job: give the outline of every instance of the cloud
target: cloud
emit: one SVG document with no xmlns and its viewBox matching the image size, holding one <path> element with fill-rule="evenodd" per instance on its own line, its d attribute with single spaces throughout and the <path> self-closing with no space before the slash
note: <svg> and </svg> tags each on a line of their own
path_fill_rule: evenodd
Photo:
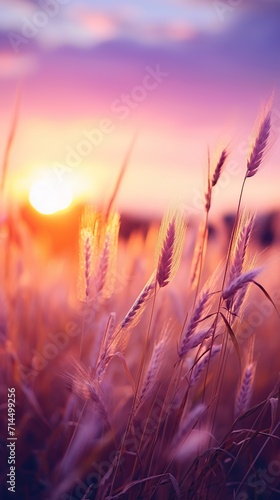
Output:
<svg viewBox="0 0 280 500">
<path fill-rule="evenodd" d="M 124 4 L 108 9 L 105 5 L 94 7 L 83 2 L 79 4 L 73 0 L 65 5 L 59 5 L 59 0 L 54 0 L 57 4 L 56 14 L 50 15 L 46 14 L 43 7 L 47 0 L 43 0 L 39 3 L 34 3 L 23 0 L 22 5 L 16 0 L 12 3 L 4 2 L 1 14 L 0 25 L 0 33 L 13 32 L 21 36 L 26 34 L 26 25 L 33 25 L 36 36 L 31 36 L 28 42 L 28 49 L 32 44 L 45 49 L 54 49 L 61 46 L 72 46 L 83 47 L 97 44 L 114 39 L 127 39 L 147 43 L 162 43 L 190 38 L 195 31 L 192 22 L 187 22 L 187 17 L 181 18 L 175 9 L 161 9 L 156 1 L 146 7 L 142 4 L 136 8 L 132 8 Z"/>
<path fill-rule="evenodd" d="M 4 0 L 0 0 L 0 8 L 1 12 L 0 19 L 0 31 L 5 32 L 11 30 L 19 30 L 22 24 L 22 19 L 31 15 L 34 11 L 34 7 L 31 2 L 24 0 L 21 1 L 15 0 L 11 2 Z"/>
<path fill-rule="evenodd" d="M 96 2 L 89 3 L 73 1 L 61 8 L 58 15 L 50 19 L 47 25 L 39 29 L 36 36 L 20 47 L 20 55 L 26 55 L 36 47 L 43 49 L 40 58 L 44 62 L 44 49 L 50 50 L 69 49 L 69 54 L 74 47 L 78 50 L 91 49 L 96 50 L 98 45 L 103 45 L 107 60 L 115 61 L 115 48 L 118 60 L 122 59 L 121 52 L 129 59 L 144 65 L 149 60 L 148 53 L 155 54 L 155 48 L 162 49 L 160 60 L 164 59 L 182 81 L 198 80 L 205 87 L 205 82 L 227 84 L 231 89 L 239 80 L 240 85 L 236 92 L 241 92 L 241 83 L 255 75 L 261 81 L 279 77 L 280 72 L 279 57 L 280 35 L 279 26 L 280 6 L 278 2 L 265 3 L 261 0 L 253 4 L 248 0 L 236 7 L 225 23 L 220 22 L 211 3 L 212 14 L 215 18 L 215 30 L 213 19 L 205 10 L 201 1 L 196 8 L 194 2 L 188 0 L 188 5 L 181 5 L 181 11 L 171 9 L 171 0 L 166 0 L 160 8 L 159 2 L 150 2 L 150 8 L 146 8 L 146 0 L 131 9 L 122 1 L 117 11 L 115 4 L 108 6 L 108 0 L 96 7 Z M 18 2 L 5 4 L 6 12 L 1 22 L 7 27 L 8 20 L 12 24 L 12 5 L 15 5 L 14 14 L 18 13 Z M 6 62 L 2 62 L 3 74 L 12 74 L 16 64 L 15 58 L 8 61 L 6 55 Z M 31 12 L 30 16 L 38 4 L 23 1 L 25 12 Z M 7 51 L 9 43 L 6 36 L 0 35 L 0 46 Z M 19 58 L 19 74 L 24 68 L 23 60 Z M 171 55 L 165 49 L 170 45 Z M 140 45 L 143 48 L 142 52 L 137 49 Z M 175 50 L 178 56 L 174 58 Z"/>
<path fill-rule="evenodd" d="M 187 39 L 191 37 L 196 31 L 191 24 L 179 19 L 175 18 L 170 21 L 168 17 L 159 16 L 160 19 L 154 19 L 154 16 L 150 16 L 139 11 L 137 16 L 135 11 L 128 10 L 123 8 L 115 12 L 102 11 L 91 8 L 81 7 L 72 10 L 72 21 L 80 25 L 92 36 L 92 40 L 101 42 L 102 41 L 114 39 L 128 39 L 143 43 L 165 43 L 169 41 Z"/>
<path fill-rule="evenodd" d="M 73 21 L 81 25 L 85 28 L 90 32 L 93 33 L 96 38 L 103 39 L 109 39 L 119 34 L 122 25 L 121 20 L 112 15 L 110 15 L 101 11 L 96 11 L 92 9 L 80 8 L 73 9 L 72 16 Z"/>
<path fill-rule="evenodd" d="M 45 48 L 52 49 L 64 46 L 88 47 L 113 39 L 119 35 L 120 29 L 118 22 L 112 16 L 90 9 L 78 7 L 73 7 L 61 19 L 57 19 L 50 23 L 48 29 L 42 30 L 39 34 L 38 41 L 41 46 Z"/>
<path fill-rule="evenodd" d="M 195 35 L 214 34 L 231 29 L 231 25 L 247 17 L 261 12 L 265 15 L 273 12 L 275 8 L 279 7 L 278 2 L 259 0 L 243 0 L 233 3 L 221 20 L 215 8 L 215 0 L 166 0 L 162 2 L 155 0 L 144 0 L 136 6 L 132 6 L 124 0 L 118 3 L 107 0 L 101 3 L 96 1 L 79 0 L 69 0 L 64 4 L 60 4 L 60 0 L 52 0 L 56 5 L 56 14 L 50 15 L 47 24 L 39 28 L 38 35 L 33 40 L 35 45 L 44 48 L 54 48 L 67 45 L 80 47 L 94 45 L 109 40 L 122 38 L 144 43 L 154 43 L 158 44 L 192 39 Z M 38 18 L 38 12 L 41 12 L 48 0 L 0 0 L 0 32 L 14 31 L 21 35 L 23 26 L 26 21 L 34 22 L 34 16 Z"/>
</svg>

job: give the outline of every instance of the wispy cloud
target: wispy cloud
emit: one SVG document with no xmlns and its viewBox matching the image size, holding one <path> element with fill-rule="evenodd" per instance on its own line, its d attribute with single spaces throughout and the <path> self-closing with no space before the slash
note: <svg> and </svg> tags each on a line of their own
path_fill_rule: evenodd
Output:
<svg viewBox="0 0 280 500">
<path fill-rule="evenodd" d="M 34 5 L 30 2 L 26 0 L 18 1 L 20 0 L 13 0 L 13 3 L 6 0 L 0 0 L 0 9 L 1 13 L 0 18 L 0 31 L 4 32 L 10 30 L 16 30 L 20 29 L 22 24 L 22 20 L 26 17 L 31 16 L 34 10 Z"/>
<path fill-rule="evenodd" d="M 129 12 L 125 9 L 121 9 L 116 12 L 109 12 L 105 10 L 97 9 L 83 5 L 69 7 L 69 9 L 62 19 L 51 24 L 47 30 L 42 30 L 39 35 L 39 44 L 53 48 L 64 45 L 91 46 L 104 42 L 104 41 L 125 39 L 145 43 L 154 43 L 159 44 L 179 40 L 190 39 L 196 32 L 191 23 L 175 18 L 171 20 L 167 18 L 159 20 L 152 18 L 147 18 L 143 15 L 136 16 Z"/>
<path fill-rule="evenodd" d="M 69 0 L 61 4 L 59 0 L 53 0 L 53 8 L 55 14 L 48 14 L 48 4 L 47 0 L 34 1 L 30 0 L 0 0 L 0 32 L 6 32 L 12 30 L 21 35 L 22 29 L 26 22 L 36 24 L 36 17 L 40 11 L 50 16 L 46 23 L 38 29 L 38 36 L 31 41 L 40 48 L 53 48 L 64 45 L 79 46 L 94 45 L 108 40 L 123 38 L 145 43 L 163 43 L 190 39 L 195 35 L 220 32 L 224 30 L 242 16 L 246 17 L 248 11 L 261 11 L 265 5 L 266 12 L 270 12 L 274 9 L 277 2 L 270 2 L 246 0 L 230 4 L 229 8 L 224 10 L 224 24 L 217 12 L 215 0 L 148 0 L 143 0 L 140 4 L 134 5 L 124 0 L 117 2 L 110 0 L 104 0 L 102 3 L 96 0 Z M 224 1 L 223 5 L 227 5 Z"/>
<path fill-rule="evenodd" d="M 180 7 L 171 7 L 168 3 L 161 5 L 155 0 L 149 3 L 145 0 L 140 6 L 135 7 L 125 3 L 109 5 L 109 2 L 105 2 L 101 5 L 84 1 L 71 0 L 62 5 L 56 0 L 55 13 L 48 14 L 47 1 L 42 0 L 38 3 L 25 0 L 21 2 L 16 1 L 11 4 L 5 0 L 0 1 L 1 14 L 0 25 L 0 32 L 7 34 L 12 31 L 15 35 L 24 36 L 27 31 L 26 26 L 33 26 L 37 36 L 29 36 L 29 49 L 31 44 L 40 48 L 55 48 L 59 46 L 82 46 L 93 45 L 114 39 L 129 39 L 147 43 L 164 43 L 174 40 L 189 39 L 197 30 L 197 21 L 201 16 L 196 17 L 194 9 L 190 12 Z"/>
</svg>

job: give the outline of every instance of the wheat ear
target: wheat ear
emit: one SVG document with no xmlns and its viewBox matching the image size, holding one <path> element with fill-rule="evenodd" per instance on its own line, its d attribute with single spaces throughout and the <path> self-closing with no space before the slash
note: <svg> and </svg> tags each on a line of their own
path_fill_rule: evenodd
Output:
<svg viewBox="0 0 280 500">
<path fill-rule="evenodd" d="M 224 148 L 222 152 L 218 161 L 212 177 L 212 181 L 211 183 L 213 188 L 216 185 L 220 177 L 222 170 L 223 167 L 228 157 L 228 152 L 226 148 Z"/>
<path fill-rule="evenodd" d="M 235 244 L 233 252 L 233 257 L 229 272 L 228 283 L 231 283 L 237 278 L 241 275 L 244 268 L 244 263 L 251 234 L 254 222 L 254 216 L 250 215 L 244 214 L 240 220 L 239 225 L 237 231 L 237 235 Z M 232 305 L 233 301 L 230 299 L 228 299 L 226 304 L 228 309 L 232 309 Z"/>
<path fill-rule="evenodd" d="M 242 274 L 236 278 L 230 283 L 228 285 L 224 290 L 222 294 L 222 298 L 226 300 L 230 298 L 233 299 L 235 294 L 245 286 L 252 282 L 256 277 L 262 270 L 262 268 L 257 268 L 248 271 Z"/>
<path fill-rule="evenodd" d="M 100 249 L 100 257 L 95 277 L 97 289 L 97 293 L 101 295 L 104 298 L 109 298 L 112 294 L 114 290 L 116 275 L 116 266 L 119 230 L 120 226 L 120 218 L 118 213 L 114 212 L 107 215 L 104 224 L 104 230 L 103 228 L 104 235 L 99 244 L 104 248 Z"/>
<path fill-rule="evenodd" d="M 204 371 L 208 364 L 209 360 L 214 358 L 220 351 L 222 346 L 220 345 L 214 345 L 211 351 L 209 350 L 205 353 L 201 359 L 195 366 L 193 370 L 192 374 L 190 378 L 189 385 L 191 387 L 193 387 L 199 378 L 202 372 Z"/>
<path fill-rule="evenodd" d="M 199 404 L 191 410 L 181 424 L 179 428 L 172 441 L 172 449 L 176 448 L 182 444 L 182 443 L 187 437 L 189 433 L 195 426 L 205 412 L 206 408 L 207 408 L 205 404 Z"/>
<path fill-rule="evenodd" d="M 252 394 L 253 384 L 255 375 L 256 363 L 252 362 L 246 365 L 246 367 L 244 371 L 238 392 L 236 397 L 235 408 L 235 415 L 237 416 L 247 410 L 249 406 Z"/>
<path fill-rule="evenodd" d="M 151 298 L 154 292 L 156 292 L 155 287 L 154 274 L 152 276 L 141 292 L 128 312 L 122 321 L 117 327 L 108 346 L 107 345 L 110 356 L 118 350 L 122 351 L 126 348 L 128 341 L 129 337 L 129 333 L 137 324 L 139 322 L 147 304 Z"/>
<path fill-rule="evenodd" d="M 140 405 L 148 396 L 151 392 L 156 382 L 156 377 L 158 373 L 160 366 L 160 362 L 162 357 L 162 353 L 165 343 L 165 339 L 162 339 L 154 348 L 153 352 L 147 371 L 146 375 L 141 388 L 138 403 L 135 409 L 136 410 Z"/>
<path fill-rule="evenodd" d="M 199 346 L 207 339 L 213 334 L 213 327 L 208 327 L 195 333 L 192 335 L 187 337 L 187 339 L 184 345 L 184 350 L 182 356 L 185 356 L 190 350 L 195 348 Z"/>
<path fill-rule="evenodd" d="M 104 399 L 99 385 L 93 377 L 93 373 L 91 373 L 91 369 L 88 368 L 81 363 L 74 361 L 74 373 L 68 374 L 67 373 L 66 378 L 72 382 L 72 389 L 74 393 L 84 401 L 90 401 L 93 403 L 99 414 L 109 426 L 109 418 L 108 413 L 106 409 Z"/>
<path fill-rule="evenodd" d="M 160 288 L 166 286 L 173 278 L 179 266 L 184 244 L 185 228 L 185 221 L 182 214 L 178 210 L 170 213 L 163 219 L 159 234 L 157 248 L 157 268 L 156 279 Z"/>
<path fill-rule="evenodd" d="M 181 359 L 189 350 L 188 346 L 190 337 L 192 336 L 196 328 L 202 317 L 205 307 L 210 296 L 208 289 L 201 293 L 199 299 L 198 297 L 197 304 L 191 318 L 188 324 L 183 333 L 181 342 L 178 350 L 178 354 Z"/>
<path fill-rule="evenodd" d="M 261 124 L 250 155 L 247 161 L 247 169 L 246 178 L 254 176 L 257 172 L 260 166 L 264 156 L 268 143 L 271 127 L 271 111 L 269 110 L 266 114 Z"/>
</svg>

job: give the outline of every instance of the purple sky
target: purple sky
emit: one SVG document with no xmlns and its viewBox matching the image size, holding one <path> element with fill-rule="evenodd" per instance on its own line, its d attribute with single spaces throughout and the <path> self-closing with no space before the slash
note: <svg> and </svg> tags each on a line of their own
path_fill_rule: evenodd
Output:
<svg viewBox="0 0 280 500">
<path fill-rule="evenodd" d="M 280 116 L 279 82 L 280 76 L 280 4 L 276 1 L 235 2 L 236 7 L 228 7 L 230 2 L 200 1 L 145 1 L 132 6 L 125 2 L 100 2 L 69 0 L 52 0 L 54 4 L 48 4 L 49 14 L 42 14 L 42 5 L 47 10 L 47 1 L 1 1 L 0 3 L 0 65 L 1 151 L 5 143 L 18 84 L 22 86 L 21 118 L 15 151 L 11 161 L 11 170 L 21 174 L 20 186 L 25 191 L 34 172 L 43 166 L 65 161 L 67 147 L 75 148 L 82 137 L 82 130 L 98 127 L 101 120 L 109 117 L 114 125 L 114 132 L 105 137 L 101 145 L 85 158 L 73 176 L 78 176 L 80 180 L 93 172 L 94 181 L 99 183 L 99 197 L 103 194 L 107 182 L 115 175 L 135 128 L 140 128 L 140 133 L 132 161 L 131 171 L 123 188 L 120 204 L 134 209 L 142 204 L 145 190 L 145 199 L 161 208 L 167 203 L 170 189 L 184 196 L 182 185 L 186 184 L 185 195 L 187 203 L 198 185 L 200 190 L 204 179 L 207 144 L 214 150 L 225 141 L 231 140 L 234 149 L 251 132 L 261 104 L 275 92 L 274 101 L 275 117 Z M 154 91 L 149 91 L 143 101 L 129 109 L 128 118 L 121 120 L 115 104 L 143 83 L 148 67 L 154 68 L 158 67 L 168 75 Z M 261 173 L 257 192 L 264 182 L 274 190 L 275 183 L 269 184 L 278 174 L 279 147 L 275 144 L 272 151 L 265 174 Z M 155 179 L 161 179 L 162 191 L 155 196 L 153 189 L 146 187 L 152 170 Z M 229 191 L 225 189 L 220 198 L 220 206 L 232 197 L 237 179 L 232 179 Z M 30 38 L 26 38 L 27 26 L 36 33 Z M 47 24 L 43 27 L 35 27 L 39 22 Z M 245 161 L 238 153 L 237 162 Z"/>
</svg>

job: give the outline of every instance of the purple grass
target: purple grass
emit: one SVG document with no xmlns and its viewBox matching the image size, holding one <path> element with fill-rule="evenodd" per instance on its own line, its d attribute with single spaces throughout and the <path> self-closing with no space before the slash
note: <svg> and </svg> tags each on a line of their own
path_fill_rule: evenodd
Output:
<svg viewBox="0 0 280 500">
<path fill-rule="evenodd" d="M 261 124 L 251 153 L 249 158 L 247 162 L 247 169 L 246 178 L 254 176 L 257 172 L 263 159 L 265 151 L 267 147 L 271 126 L 271 112 L 269 111 L 266 115 Z"/>
<path fill-rule="evenodd" d="M 193 334 L 198 324 L 202 317 L 205 307 L 210 296 L 208 289 L 202 293 L 198 299 L 197 303 L 192 316 L 188 324 L 183 333 L 181 343 L 178 352 L 179 357 L 182 358 L 186 353 L 189 349 L 188 344 L 189 346 L 189 339 Z"/>
<path fill-rule="evenodd" d="M 240 229 L 234 253 L 233 262 L 229 273 L 229 277 L 228 281 L 231 282 L 241 274 L 242 272 L 245 258 L 254 222 L 254 216 L 250 216 L 244 224 L 244 226 Z"/>
<path fill-rule="evenodd" d="M 237 416 L 247 410 L 249 406 L 252 394 L 253 385 L 255 373 L 255 363 L 251 363 L 247 365 L 247 366 L 244 372 L 238 392 L 236 397 L 235 408 L 235 415 Z"/>
<path fill-rule="evenodd" d="M 121 328 L 125 328 L 129 326 L 132 322 L 134 320 L 135 320 L 138 315 L 146 302 L 148 301 L 151 296 L 151 292 L 153 291 L 155 287 L 155 283 L 153 282 L 146 285 L 134 303 L 131 308 L 126 315 L 121 324 Z"/>
<path fill-rule="evenodd" d="M 197 347 L 202 344 L 203 341 L 207 339 L 211 336 L 213 332 L 213 328 L 211 326 L 189 336 L 186 338 L 186 342 L 184 345 L 184 349 L 183 353 L 181 357 L 186 355 L 188 351 Z"/>
<path fill-rule="evenodd" d="M 205 412 L 207 408 L 205 404 L 199 404 L 192 409 L 182 421 L 178 430 L 173 439 L 172 448 L 176 448 L 181 445 L 187 437 L 190 431 L 193 429 L 200 419 L 200 418 Z"/>
<path fill-rule="evenodd" d="M 173 218 L 169 224 L 165 240 L 164 241 L 163 246 L 158 265 L 157 273 L 156 277 L 159 287 L 164 287 L 169 283 L 172 266 L 172 260 L 174 251 L 176 230 L 175 232 L 175 218 Z"/>
<path fill-rule="evenodd" d="M 137 408 L 151 392 L 156 382 L 156 378 L 160 367 L 160 363 L 163 351 L 165 345 L 165 341 L 161 340 L 154 348 L 154 349 L 149 365 L 145 378 L 143 382 L 139 397 L 139 399 Z"/>
<path fill-rule="evenodd" d="M 205 353 L 199 362 L 195 365 L 189 382 L 189 387 L 193 387 L 199 378 L 201 374 L 205 369 L 207 366 L 210 358 L 213 359 L 221 350 L 221 345 L 214 345 L 211 351 L 209 350 Z"/>
<path fill-rule="evenodd" d="M 226 161 L 228 156 L 228 152 L 225 147 L 222 152 L 220 156 L 219 160 L 216 166 L 215 170 L 213 174 L 212 181 L 212 187 L 214 187 L 217 183 L 221 174 L 222 169 Z"/>
<path fill-rule="evenodd" d="M 241 289 L 246 285 L 252 282 L 256 277 L 262 270 L 262 268 L 255 268 L 257 269 L 250 270 L 242 274 L 232 281 L 224 290 L 222 295 L 225 300 L 230 298 L 232 297 Z"/>
<path fill-rule="evenodd" d="M 85 240 L 84 247 L 84 257 L 85 261 L 84 265 L 85 275 L 85 295 L 86 301 L 88 301 L 90 297 L 91 267 L 91 263 L 92 253 L 90 237 L 88 235 Z"/>
</svg>

